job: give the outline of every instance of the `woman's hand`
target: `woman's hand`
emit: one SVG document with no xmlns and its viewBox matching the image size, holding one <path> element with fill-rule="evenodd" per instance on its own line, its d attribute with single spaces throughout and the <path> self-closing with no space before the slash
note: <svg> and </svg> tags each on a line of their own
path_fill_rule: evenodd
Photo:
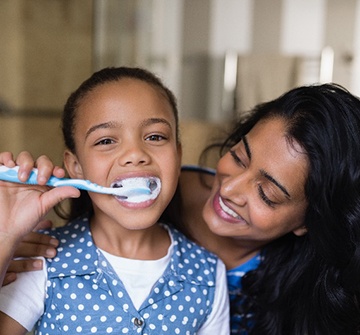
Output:
<svg viewBox="0 0 360 335">
<path fill-rule="evenodd" d="M 50 236 L 41 233 L 31 232 L 21 241 L 14 253 L 14 258 L 21 257 L 20 259 L 13 259 L 9 265 L 3 283 L 4 286 L 16 280 L 17 273 L 41 270 L 43 266 L 42 260 L 30 258 L 31 257 L 36 257 L 41 256 L 51 258 L 56 255 L 56 248 L 58 245 L 58 241 Z M 52 224 L 51 220 L 46 220 L 39 223 L 34 230 L 50 228 Z"/>
</svg>

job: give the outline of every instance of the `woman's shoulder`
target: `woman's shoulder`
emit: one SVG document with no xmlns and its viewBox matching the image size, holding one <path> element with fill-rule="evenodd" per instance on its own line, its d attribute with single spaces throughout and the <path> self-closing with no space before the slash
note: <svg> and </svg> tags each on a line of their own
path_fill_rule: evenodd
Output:
<svg viewBox="0 0 360 335">
<path fill-rule="evenodd" d="M 205 204 L 210 196 L 211 188 L 214 178 L 214 170 L 191 166 L 192 167 L 183 167 L 181 173 L 179 182 L 180 188 L 182 213 L 184 224 L 192 237 L 196 240 L 200 232 L 204 229 L 206 229 L 206 225 L 202 217 L 202 211 Z"/>
<path fill-rule="evenodd" d="M 183 206 L 187 210 L 197 210 L 202 209 L 210 194 L 211 188 L 214 178 L 214 172 L 208 169 L 199 168 L 198 166 L 197 168 L 193 167 L 183 167 L 181 172 L 180 181 L 179 181 L 181 193 L 181 198 Z"/>
<path fill-rule="evenodd" d="M 196 165 L 183 165 L 181 168 L 182 173 L 191 172 L 200 174 L 205 175 L 210 175 L 214 176 L 216 172 L 216 170 L 212 168 L 204 167 Z"/>
<path fill-rule="evenodd" d="M 194 205 L 200 201 L 204 203 L 207 199 L 210 193 L 215 174 L 215 170 L 196 166 L 183 166 L 181 171 L 180 180 L 180 185 L 182 197 L 182 201 L 189 205 Z"/>
</svg>

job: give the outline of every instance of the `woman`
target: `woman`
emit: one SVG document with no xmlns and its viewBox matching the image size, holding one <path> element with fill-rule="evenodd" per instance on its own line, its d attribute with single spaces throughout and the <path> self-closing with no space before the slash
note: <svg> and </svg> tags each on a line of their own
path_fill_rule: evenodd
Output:
<svg viewBox="0 0 360 335">
<path fill-rule="evenodd" d="M 360 319 L 359 297 L 360 257 L 360 100 L 338 85 L 325 84 L 293 89 L 277 99 L 256 107 L 248 119 L 240 122 L 222 145 L 222 157 L 219 161 L 215 177 L 206 174 L 205 183 L 196 177 L 198 173 L 189 171 L 183 174 L 180 181 L 181 199 L 179 213 L 183 213 L 182 221 L 192 238 L 220 256 L 228 268 L 232 315 L 232 332 L 239 334 L 358 334 Z M 213 183 L 211 190 L 198 186 L 208 184 Z M 176 215 L 173 208 L 168 215 Z"/>
</svg>

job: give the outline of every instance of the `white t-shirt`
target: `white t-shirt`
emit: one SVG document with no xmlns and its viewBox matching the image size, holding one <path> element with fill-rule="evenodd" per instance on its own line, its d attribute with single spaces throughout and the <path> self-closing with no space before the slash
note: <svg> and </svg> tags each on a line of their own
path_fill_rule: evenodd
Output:
<svg viewBox="0 0 360 335">
<path fill-rule="evenodd" d="M 29 331 L 31 330 L 44 311 L 44 303 L 46 294 L 47 272 L 46 265 L 43 270 L 23 273 L 18 274 L 18 279 L 14 282 L 0 289 L 0 310 L 18 322 Z M 115 256 L 103 251 L 102 252 L 122 281 L 136 309 L 139 308 L 148 295 L 156 281 L 160 278 L 170 261 L 173 247 L 172 243 L 166 256 L 157 260 L 134 260 Z M 200 335 L 229 335 L 229 302 L 226 278 L 226 270 L 223 262 L 219 260 L 217 264 L 217 272 L 216 287 L 213 307 L 212 312 L 198 333 Z"/>
</svg>

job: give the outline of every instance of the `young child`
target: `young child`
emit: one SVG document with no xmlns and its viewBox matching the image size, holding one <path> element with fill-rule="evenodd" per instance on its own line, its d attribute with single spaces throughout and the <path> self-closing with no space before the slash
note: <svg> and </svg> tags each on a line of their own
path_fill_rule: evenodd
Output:
<svg viewBox="0 0 360 335">
<path fill-rule="evenodd" d="M 121 67 L 104 69 L 95 73 L 70 96 L 64 108 L 63 121 L 63 133 L 67 149 L 64 154 L 64 164 L 71 178 L 85 179 L 107 187 L 123 187 L 132 183 L 150 184 L 151 196 L 125 199 L 111 195 L 90 193 L 86 207 L 72 207 L 72 214 L 82 214 L 64 226 L 51 232 L 60 242 L 56 259 L 47 259 L 45 270 L 20 274 L 17 281 L 0 289 L 0 334 L 24 334 L 36 324 L 36 334 L 92 334 L 229 334 L 228 297 L 224 264 L 212 254 L 192 242 L 170 225 L 157 222 L 175 193 L 180 171 L 181 153 L 178 131 L 178 115 L 175 98 L 156 76 L 142 69 Z M 9 188 L 23 203 L 22 211 L 29 214 L 17 215 L 24 225 L 39 220 L 43 213 L 33 205 L 24 194 L 36 195 L 38 208 L 42 197 L 52 191 L 46 186 L 27 186 L 2 183 L 0 188 Z M 48 176 L 50 172 L 38 162 L 39 175 Z M 7 166 L 15 163 L 1 161 Z M 19 158 L 16 163 L 23 169 Z"/>
</svg>

